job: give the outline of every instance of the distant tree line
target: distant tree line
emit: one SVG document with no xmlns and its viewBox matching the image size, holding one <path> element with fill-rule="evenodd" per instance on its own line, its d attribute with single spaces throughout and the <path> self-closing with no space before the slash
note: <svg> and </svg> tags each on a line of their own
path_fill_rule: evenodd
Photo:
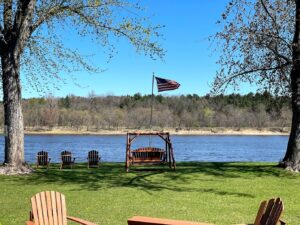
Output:
<svg viewBox="0 0 300 225">
<path fill-rule="evenodd" d="M 197 94 L 176 96 L 169 96 L 155 95 L 153 102 L 153 116 L 152 125 L 157 128 L 194 129 L 213 127 L 248 128 L 280 128 L 290 127 L 291 119 L 291 109 L 289 97 L 274 97 L 267 92 L 254 94 L 252 93 L 245 95 L 236 94 L 211 96 L 198 96 Z M 71 95 L 61 98 L 50 96 L 42 98 L 32 98 L 23 100 L 24 115 L 25 128 L 30 129 L 51 129 L 55 127 L 66 127 L 72 129 L 92 131 L 96 131 L 102 129 L 143 129 L 149 127 L 150 119 L 151 95 L 142 95 L 138 93 L 131 96 L 98 96 L 92 93 L 87 97 L 80 97 Z M 3 125 L 3 109 L 1 107 L 0 116 Z"/>
</svg>

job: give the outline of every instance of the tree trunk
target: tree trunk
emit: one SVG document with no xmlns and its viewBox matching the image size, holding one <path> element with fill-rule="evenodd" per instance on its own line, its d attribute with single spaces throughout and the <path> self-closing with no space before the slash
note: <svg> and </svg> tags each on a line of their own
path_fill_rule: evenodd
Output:
<svg viewBox="0 0 300 225">
<path fill-rule="evenodd" d="M 292 125 L 286 153 L 284 158 L 281 164 L 286 168 L 296 171 L 300 171 L 300 0 L 296 0 L 296 7 L 295 28 L 295 32 L 293 42 L 293 67 L 291 73 L 292 102 Z"/>
<path fill-rule="evenodd" d="M 1 54 L 2 72 L 3 93 L 4 115 L 4 123 L 5 145 L 5 163 L 13 167 L 20 168 L 24 165 L 24 137 L 23 122 L 21 90 L 20 77 L 20 56 L 16 56 L 13 54 L 13 50 L 9 50 Z"/>
</svg>

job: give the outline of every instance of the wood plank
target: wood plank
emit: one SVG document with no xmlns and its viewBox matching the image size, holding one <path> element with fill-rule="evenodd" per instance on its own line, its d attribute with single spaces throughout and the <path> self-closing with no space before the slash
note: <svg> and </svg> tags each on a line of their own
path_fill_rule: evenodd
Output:
<svg viewBox="0 0 300 225">
<path fill-rule="evenodd" d="M 73 221 L 74 221 L 80 224 L 87 225 L 98 225 L 91 222 L 85 220 L 75 217 L 67 216 L 67 219 Z"/>
<path fill-rule="evenodd" d="M 36 196 L 34 196 L 31 198 L 32 212 L 34 219 L 34 221 L 38 221 L 38 212 L 37 207 Z"/>
<path fill-rule="evenodd" d="M 268 218 L 265 224 L 266 225 L 272 225 L 275 223 L 273 222 L 275 218 L 274 219 L 274 215 L 275 215 L 278 204 L 278 197 L 274 202 L 274 203 L 271 209 L 268 214 L 269 215 L 266 215 Z"/>
<path fill-rule="evenodd" d="M 47 206 L 45 192 L 41 192 L 40 195 L 41 200 L 41 204 L 43 216 L 44 225 L 49 225 L 48 218 Z"/>
<path fill-rule="evenodd" d="M 283 205 L 281 200 L 279 199 L 281 198 L 277 198 L 271 211 L 269 215 L 269 218 L 266 224 L 266 225 L 270 225 L 277 224 L 279 220 L 280 216 L 282 213 L 283 209 Z"/>
<path fill-rule="evenodd" d="M 262 216 L 263 216 L 266 209 L 266 208 L 268 201 L 264 201 L 262 202 L 261 203 L 259 209 L 257 213 L 256 219 L 255 220 L 254 225 L 260 225 L 260 220 L 261 222 Z"/>
<path fill-rule="evenodd" d="M 37 211 L 38 216 L 39 217 L 35 218 L 35 222 L 39 225 L 44 225 L 43 216 L 42 208 L 41 199 L 39 194 L 38 194 L 34 197 L 36 197 L 36 201 Z"/>
<path fill-rule="evenodd" d="M 135 216 L 127 220 L 128 224 L 129 225 L 212 225 L 214 224 L 203 223 L 188 221 L 178 220 L 174 220 L 158 218 L 147 217 L 139 216 Z"/>
<path fill-rule="evenodd" d="M 156 159 L 134 159 L 133 163 L 149 163 L 147 162 L 152 163 L 156 163 L 154 162 L 160 163 L 163 161 L 159 159 L 160 160 Z"/>
<path fill-rule="evenodd" d="M 57 210 L 56 197 L 56 193 L 53 191 L 50 192 L 51 196 L 52 209 L 53 217 L 53 221 L 54 225 L 58 224 L 58 217 Z"/>
<path fill-rule="evenodd" d="M 66 206 L 65 197 L 62 193 L 61 196 L 61 200 L 62 214 L 63 225 L 67 225 L 67 217 Z"/>
<path fill-rule="evenodd" d="M 269 219 L 269 215 L 274 205 L 275 200 L 274 199 L 270 199 L 268 202 L 268 204 L 267 204 L 265 212 L 263 216 L 262 215 L 261 223 L 259 223 L 263 225 L 267 224 L 267 222 Z"/>
<path fill-rule="evenodd" d="M 280 221 L 280 217 L 283 211 L 283 204 L 284 203 L 280 202 L 274 214 L 274 219 L 273 220 L 276 224 Z"/>
<path fill-rule="evenodd" d="M 48 217 L 49 225 L 55 225 L 53 219 L 52 204 L 51 195 L 50 191 L 46 191 L 45 193 L 46 197 L 47 209 Z"/>
<path fill-rule="evenodd" d="M 137 152 L 160 152 L 164 153 L 165 151 L 163 149 L 153 148 L 139 148 L 141 149 L 136 149 L 131 151 L 132 153 Z"/>
<path fill-rule="evenodd" d="M 57 192 L 55 192 L 56 198 L 57 213 L 58 221 L 58 225 L 63 225 L 62 214 L 61 198 L 61 194 Z"/>
</svg>

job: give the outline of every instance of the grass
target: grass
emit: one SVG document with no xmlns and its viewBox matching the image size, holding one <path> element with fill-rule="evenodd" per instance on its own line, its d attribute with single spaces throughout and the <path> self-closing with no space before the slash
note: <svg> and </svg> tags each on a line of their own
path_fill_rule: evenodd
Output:
<svg viewBox="0 0 300 225">
<path fill-rule="evenodd" d="M 128 218 L 138 215 L 214 223 L 220 225 L 239 223 L 253 222 L 260 202 L 264 199 L 280 196 L 285 204 L 283 219 L 292 225 L 300 224 L 300 207 L 299 200 L 300 174 L 293 174 L 278 168 L 273 163 L 193 163 L 178 163 L 176 171 L 165 169 L 158 171 L 143 171 L 126 173 L 123 164 L 115 163 L 105 163 L 98 169 L 88 169 L 82 164 L 72 170 L 68 169 L 59 170 L 57 165 L 52 166 L 49 171 L 42 169 L 31 175 L 17 176 L 0 176 L 0 205 L 0 224 L 7 225 L 25 224 L 30 210 L 30 198 L 37 192 L 48 190 L 55 190 L 65 194 L 67 203 L 68 214 L 92 221 L 104 225 L 125 225 Z"/>
</svg>

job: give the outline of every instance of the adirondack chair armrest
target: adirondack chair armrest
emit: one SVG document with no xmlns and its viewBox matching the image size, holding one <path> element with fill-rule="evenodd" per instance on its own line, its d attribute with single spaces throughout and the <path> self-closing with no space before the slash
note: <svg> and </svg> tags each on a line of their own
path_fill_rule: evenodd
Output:
<svg viewBox="0 0 300 225">
<path fill-rule="evenodd" d="M 67 219 L 80 224 L 85 225 L 98 225 L 96 224 L 85 220 L 75 217 L 67 216 Z"/>
<path fill-rule="evenodd" d="M 215 225 L 213 224 L 203 223 L 199 222 L 185 221 L 179 220 L 175 220 L 160 218 L 149 217 L 139 216 L 135 216 L 127 220 L 128 225 Z"/>
<path fill-rule="evenodd" d="M 34 222 L 30 221 L 26 221 L 26 225 L 36 225 Z"/>
</svg>

